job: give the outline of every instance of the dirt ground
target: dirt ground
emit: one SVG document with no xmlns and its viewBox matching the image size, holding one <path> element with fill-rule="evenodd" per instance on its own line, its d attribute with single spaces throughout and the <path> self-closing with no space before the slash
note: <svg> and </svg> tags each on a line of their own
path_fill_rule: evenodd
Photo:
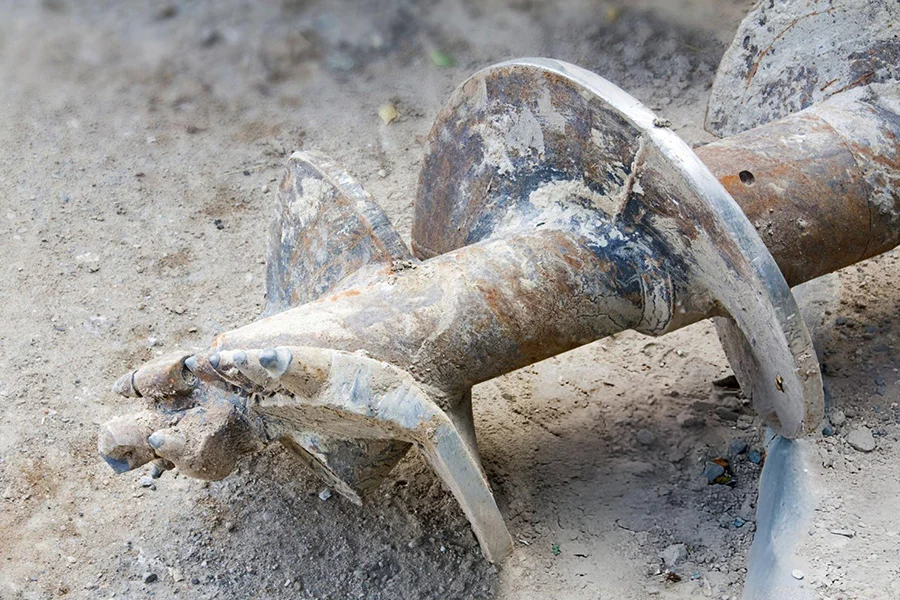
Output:
<svg viewBox="0 0 900 600">
<path fill-rule="evenodd" d="M 691 144 L 713 139 L 701 129 L 708 91 L 720 57 L 751 2 L 747 0 L 570 1 L 556 5 L 535 1 L 201 1 L 174 3 L 54 0 L 0 3 L 0 464 L 0 598 L 324 598 L 671 599 L 740 597 L 754 525 L 758 466 L 745 453 L 732 458 L 735 485 L 708 485 L 701 474 L 705 460 L 726 455 L 735 438 L 760 450 L 763 430 L 738 396 L 711 383 L 730 373 L 710 322 L 658 338 L 627 332 L 482 385 L 473 392 L 482 458 L 517 545 L 513 556 L 499 569 L 484 562 L 464 515 L 419 455 L 410 454 L 366 506 L 357 507 L 336 495 L 321 501 L 322 486 L 279 446 L 245 460 L 222 482 L 203 483 L 169 471 L 148 488 L 140 485 L 149 468 L 117 476 L 96 456 L 97 425 L 139 406 L 108 391 L 116 377 L 163 350 L 205 348 L 216 333 L 250 322 L 263 308 L 265 238 L 274 188 L 291 151 L 311 148 L 330 154 L 371 191 L 407 240 L 424 135 L 452 89 L 478 68 L 518 56 L 549 56 L 579 64 L 612 80 L 660 113 Z M 898 366 L 900 253 L 894 252 L 819 282 L 804 296 L 825 371 L 829 405 L 847 420 L 816 440 L 822 459 L 820 504 L 800 551 L 814 576 L 806 581 L 823 598 L 900 598 L 900 520 L 897 516 L 900 401 Z M 864 425 L 873 430 L 878 448 L 865 454 L 848 446 L 845 434 Z M 688 557 L 666 573 L 659 552 L 686 543 Z M 385 126 L 377 111 L 385 102 L 396 105 L 400 118 Z M 455 66 L 437 67 L 431 58 L 437 50 L 453 58 Z M 721 419 L 717 406 L 739 412 L 738 422 Z"/>
</svg>

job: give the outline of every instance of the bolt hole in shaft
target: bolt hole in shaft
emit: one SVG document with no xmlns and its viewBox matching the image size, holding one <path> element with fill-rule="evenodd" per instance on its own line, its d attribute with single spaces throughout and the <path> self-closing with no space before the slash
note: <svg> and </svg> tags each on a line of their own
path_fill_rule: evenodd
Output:
<svg viewBox="0 0 900 600">
<path fill-rule="evenodd" d="M 747 170 L 743 170 L 739 173 L 739 177 L 742 183 L 748 186 L 752 186 L 755 182 L 755 177 L 752 172 Z"/>
</svg>

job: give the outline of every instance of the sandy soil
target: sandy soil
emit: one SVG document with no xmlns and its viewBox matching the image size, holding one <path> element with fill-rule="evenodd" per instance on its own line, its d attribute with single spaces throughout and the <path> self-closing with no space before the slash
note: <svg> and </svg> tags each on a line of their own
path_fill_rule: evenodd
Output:
<svg viewBox="0 0 900 600">
<path fill-rule="evenodd" d="M 700 474 L 705 460 L 725 455 L 734 438 L 760 448 L 761 428 L 737 396 L 711 383 L 730 372 L 709 322 L 655 340 L 627 332 L 475 388 L 474 399 L 482 457 L 517 544 L 513 557 L 499 570 L 483 561 L 465 517 L 418 455 L 408 457 L 362 509 L 337 496 L 320 501 L 322 486 L 277 446 L 246 460 L 223 482 L 203 483 L 169 472 L 149 487 L 139 484 L 148 468 L 116 477 L 96 455 L 97 424 L 138 407 L 108 392 L 115 377 L 163 350 L 206 347 L 215 334 L 255 319 L 263 305 L 265 237 L 273 189 L 291 150 L 318 149 L 335 157 L 372 192 L 407 238 L 423 137 L 450 91 L 477 68 L 516 56 L 545 55 L 573 62 L 606 76 L 667 117 L 688 142 L 711 140 L 701 129 L 708 89 L 722 53 L 750 3 L 746 0 L 645 0 L 624 5 L 589 0 L 563 3 L 381 0 L 367 3 L 289 0 L 261 3 L 236 0 L 174 3 L 52 0 L 30 3 L 1 0 L 0 34 L 0 419 L 0 598 L 617 598 L 739 598 L 753 527 L 757 466 L 742 454 L 734 459 L 735 486 L 708 485 Z M 802 550 L 804 559 L 829 575 L 808 581 L 824 598 L 900 598 L 896 468 L 900 388 L 897 366 L 899 256 L 896 252 L 832 277 L 809 305 L 833 405 L 848 417 L 832 437 L 821 437 L 823 500 Z M 865 455 L 847 446 L 845 433 L 865 424 L 875 432 L 878 449 Z M 658 553 L 673 543 L 687 544 L 687 559 L 666 572 Z M 437 49 L 454 57 L 456 66 L 438 69 L 428 57 Z M 376 111 L 390 101 L 401 117 L 385 126 Z M 716 417 L 718 406 L 730 406 L 744 416 L 736 423 Z"/>
</svg>

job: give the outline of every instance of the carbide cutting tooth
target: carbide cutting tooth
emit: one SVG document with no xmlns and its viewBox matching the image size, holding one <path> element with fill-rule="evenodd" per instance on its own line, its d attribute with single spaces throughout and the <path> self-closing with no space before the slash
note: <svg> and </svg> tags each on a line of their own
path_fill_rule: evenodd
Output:
<svg viewBox="0 0 900 600">
<path fill-rule="evenodd" d="M 117 394 L 127 397 L 141 397 L 134 387 L 134 379 L 135 371 L 132 371 L 122 376 L 113 384 L 112 391 Z"/>
<path fill-rule="evenodd" d="M 277 355 L 274 349 L 266 348 L 260 352 L 259 357 L 259 361 L 262 366 L 267 369 L 270 369 L 275 367 L 277 363 Z"/>
<path fill-rule="evenodd" d="M 208 361 L 214 369 L 218 369 L 220 362 L 220 357 L 219 353 L 213 353 L 208 357 Z"/>
<path fill-rule="evenodd" d="M 148 437 L 147 442 L 161 457 L 160 453 L 167 454 L 177 453 L 184 447 L 186 440 L 178 433 L 171 429 L 167 430 L 157 430 Z"/>
<path fill-rule="evenodd" d="M 232 361 L 235 366 L 239 368 L 245 366 L 248 362 L 248 358 L 246 352 L 239 350 L 232 353 Z"/>
<path fill-rule="evenodd" d="M 161 431 L 156 431 L 148 437 L 148 443 L 154 450 L 158 450 L 163 444 L 165 439 L 165 434 Z"/>
<path fill-rule="evenodd" d="M 196 373 L 197 363 L 197 356 L 191 356 L 184 360 L 184 365 L 191 373 Z"/>
<path fill-rule="evenodd" d="M 148 444 L 146 439 L 149 432 L 158 426 L 158 416 L 154 413 L 144 412 L 117 418 L 105 423 L 101 426 L 98 438 L 98 451 L 102 458 L 118 473 L 134 469 L 139 467 L 155 458 L 154 450 Z"/>
<path fill-rule="evenodd" d="M 287 348 L 282 347 L 274 349 L 264 349 L 259 355 L 258 359 L 260 364 L 273 378 L 278 379 L 286 372 L 290 365 L 293 357 L 291 351 Z"/>
</svg>

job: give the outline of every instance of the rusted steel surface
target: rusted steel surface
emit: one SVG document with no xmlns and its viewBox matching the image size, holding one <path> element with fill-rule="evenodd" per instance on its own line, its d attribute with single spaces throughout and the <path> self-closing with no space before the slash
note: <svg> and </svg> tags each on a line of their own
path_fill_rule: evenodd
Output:
<svg viewBox="0 0 900 600">
<path fill-rule="evenodd" d="M 652 275 L 654 264 L 617 262 L 614 255 L 602 261 L 579 237 L 547 229 L 530 235 L 483 241 L 395 273 L 385 279 L 304 305 L 220 335 L 213 346 L 218 350 L 279 346 L 321 346 L 349 352 L 364 349 L 367 355 L 402 367 L 441 393 L 443 403 L 452 404 L 473 385 L 588 342 L 640 324 L 644 315 L 640 268 Z M 645 248 L 644 255 L 649 259 L 653 251 Z"/>
<path fill-rule="evenodd" d="M 291 158 L 276 196 L 275 213 L 267 240 L 267 258 L 266 307 L 262 315 L 271 315 L 314 301 L 325 295 L 349 288 L 377 273 L 386 273 L 409 262 L 412 256 L 378 204 L 362 186 L 323 154 L 306 152 L 307 159 Z M 320 431 L 298 431 L 279 440 L 340 493 L 357 504 L 408 451 L 410 444 L 393 440 L 335 439 Z"/>
<path fill-rule="evenodd" d="M 741 24 L 731 46 L 723 57 L 711 93 L 706 122 L 707 130 L 721 137 L 730 136 L 786 116 L 853 88 L 900 79 L 900 4 L 894 0 L 819 0 L 785 1 L 760 1 Z"/>
<path fill-rule="evenodd" d="M 896 247 L 900 235 L 900 84 L 884 84 L 848 92 L 804 111 L 696 150 L 702 161 L 722 183 L 754 224 L 788 282 L 794 286 Z"/>
<path fill-rule="evenodd" d="M 364 267 L 390 266 L 395 261 L 409 260 L 411 255 L 381 209 L 368 192 L 327 157 L 319 153 L 307 153 L 311 160 L 291 160 L 276 197 L 275 214 L 268 237 L 266 305 L 265 314 L 272 314 L 313 301 L 332 291 L 353 284 L 346 280 Z M 302 203 L 286 201 L 298 197 L 304 199 Z"/>
<path fill-rule="evenodd" d="M 489 560 L 501 560 L 512 544 L 478 459 L 471 409 L 470 386 L 629 328 L 656 336 L 704 318 L 716 317 L 730 361 L 759 413 L 783 434 L 794 437 L 819 424 L 822 408 L 821 379 L 809 337 L 777 259 L 790 280 L 804 280 L 896 245 L 897 90 L 847 96 L 762 132 L 748 132 L 745 146 L 724 143 L 700 151 L 726 187 L 666 125 L 624 92 L 594 74 L 560 62 L 534 59 L 499 65 L 478 73 L 456 91 L 430 134 L 416 205 L 412 257 L 370 196 L 324 156 L 294 154 L 278 193 L 276 222 L 270 230 L 266 318 L 218 336 L 207 353 L 168 355 L 124 376 L 115 384 L 118 393 L 145 398 L 153 410 L 105 424 L 98 447 L 108 462 L 120 472 L 159 458 L 193 476 L 211 479 L 227 476 L 241 455 L 280 440 L 336 489 L 355 502 L 376 486 L 410 447 L 417 446 L 460 501 Z M 837 231 L 866 207 L 867 235 Z M 797 252 L 811 252 L 819 244 L 818 261 L 795 260 Z M 773 222 L 771 235 L 754 227 L 764 217 Z M 799 237 L 790 227 L 801 217 L 807 222 Z M 740 178 L 742 170 L 754 173 L 752 186 Z M 837 135 L 841 149 L 826 147 Z M 762 136 L 771 136 L 773 148 L 766 148 Z M 825 190 L 834 201 L 822 205 Z"/>
<path fill-rule="evenodd" d="M 451 251 L 457 247 L 540 227 L 576 231 L 593 240 L 592 251 L 602 257 L 615 257 L 617 264 L 637 263 L 639 254 L 631 248 L 647 246 L 664 266 L 665 278 L 648 274 L 644 307 L 659 310 L 651 325 L 635 329 L 657 335 L 714 314 L 730 314 L 747 343 L 733 346 L 751 355 L 740 359 L 753 372 L 754 406 L 778 431 L 795 438 L 822 419 L 821 379 L 809 335 L 781 273 L 746 216 L 685 144 L 637 101 L 593 73 L 557 61 L 530 59 L 493 66 L 475 75 L 454 93 L 431 132 L 421 175 L 413 229 L 414 250 L 422 257 Z"/>
</svg>

